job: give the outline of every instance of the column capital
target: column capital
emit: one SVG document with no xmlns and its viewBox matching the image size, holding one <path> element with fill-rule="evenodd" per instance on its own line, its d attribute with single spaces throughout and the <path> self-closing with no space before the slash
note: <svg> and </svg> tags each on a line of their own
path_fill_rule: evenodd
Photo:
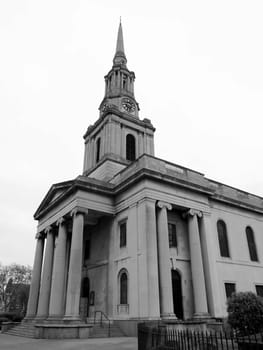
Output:
<svg viewBox="0 0 263 350">
<path fill-rule="evenodd" d="M 48 234 L 51 233 L 53 228 L 51 227 L 53 226 L 50 226 L 46 227 L 44 231 L 46 233 L 44 234 Z"/>
<path fill-rule="evenodd" d="M 82 215 L 88 214 L 88 209 L 80 207 L 76 206 L 78 207 L 75 207 L 75 208 L 71 210 L 70 215 L 71 216 L 73 217 L 79 214 L 84 214 Z"/>
<path fill-rule="evenodd" d="M 66 221 L 64 217 L 59 218 L 56 222 L 56 226 L 59 226 L 65 224 Z"/>
<path fill-rule="evenodd" d="M 162 209 L 163 208 L 167 208 L 165 209 L 170 210 L 172 209 L 172 205 L 169 203 L 162 201 L 158 201 L 157 203 L 157 207 Z"/>
<path fill-rule="evenodd" d="M 37 232 L 35 236 L 35 239 L 40 239 L 44 238 L 43 232 Z"/>
<path fill-rule="evenodd" d="M 194 209 L 190 208 L 192 209 L 190 209 L 183 213 L 183 218 L 192 217 L 196 215 L 196 216 L 200 218 L 204 215 L 203 214 L 201 211 Z"/>
</svg>

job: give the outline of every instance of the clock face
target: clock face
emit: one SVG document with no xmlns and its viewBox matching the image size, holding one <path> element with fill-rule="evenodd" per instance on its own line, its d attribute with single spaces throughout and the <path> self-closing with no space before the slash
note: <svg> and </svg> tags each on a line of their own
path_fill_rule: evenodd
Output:
<svg viewBox="0 0 263 350">
<path fill-rule="evenodd" d="M 125 111 L 129 112 L 133 112 L 135 109 L 135 105 L 133 101 L 127 98 L 126 98 L 122 100 L 122 105 Z"/>
</svg>

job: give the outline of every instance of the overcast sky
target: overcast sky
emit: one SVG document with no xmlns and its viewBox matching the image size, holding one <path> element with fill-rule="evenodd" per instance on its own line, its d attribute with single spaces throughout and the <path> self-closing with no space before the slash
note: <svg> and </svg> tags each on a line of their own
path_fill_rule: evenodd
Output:
<svg viewBox="0 0 263 350">
<path fill-rule="evenodd" d="M 136 98 L 140 105 L 140 118 L 149 118 L 156 128 L 155 139 L 155 156 L 204 173 L 207 177 L 256 194 L 263 196 L 262 132 L 263 104 L 263 2 L 250 0 L 190 1 L 168 0 L 148 1 L 80 0 L 24 1 L 0 0 L 0 114 L 1 118 L 0 137 L 0 261 L 5 264 L 13 262 L 32 265 L 34 256 L 36 224 L 32 216 L 52 184 L 71 179 L 82 173 L 84 149 L 83 135 L 89 125 L 95 122 L 98 117 L 98 108 L 104 93 L 104 77 L 112 66 L 120 15 L 122 17 L 125 49 L 129 68 L 136 73 L 135 90 Z"/>
</svg>

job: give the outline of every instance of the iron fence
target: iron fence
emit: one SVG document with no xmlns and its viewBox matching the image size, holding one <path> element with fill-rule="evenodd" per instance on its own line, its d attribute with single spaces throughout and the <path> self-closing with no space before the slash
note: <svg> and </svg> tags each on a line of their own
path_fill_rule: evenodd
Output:
<svg viewBox="0 0 263 350">
<path fill-rule="evenodd" d="M 168 329 L 164 326 L 152 328 L 139 325 L 138 330 L 138 350 L 263 350 L 263 334 L 258 334 L 243 336 L 239 336 L 232 332 L 209 332 L 184 330 L 180 331 L 173 329 Z"/>
</svg>

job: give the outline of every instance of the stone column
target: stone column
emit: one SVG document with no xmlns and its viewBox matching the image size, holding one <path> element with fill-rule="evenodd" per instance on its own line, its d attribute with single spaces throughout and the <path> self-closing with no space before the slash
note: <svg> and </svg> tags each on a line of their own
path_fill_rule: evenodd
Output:
<svg viewBox="0 0 263 350">
<path fill-rule="evenodd" d="M 203 258 L 205 278 L 207 290 L 208 309 L 211 316 L 214 317 L 220 317 L 221 313 L 221 307 L 219 289 L 217 272 L 216 265 L 216 260 L 215 243 L 214 239 L 215 237 L 214 232 L 211 227 L 211 218 L 209 213 L 203 213 L 203 217 L 200 221 L 200 231 L 201 245 L 203 254 Z"/>
<path fill-rule="evenodd" d="M 27 314 L 25 320 L 29 320 L 34 318 L 36 316 L 38 303 L 39 290 L 40 288 L 41 273 L 43 257 L 44 243 L 44 238 L 42 234 L 41 233 L 37 233 L 36 238 L 37 239 L 35 252 L 35 256 L 34 260 L 32 277 L 29 296 L 27 310 Z"/>
<path fill-rule="evenodd" d="M 156 211 L 155 209 L 156 201 L 149 198 L 145 198 L 139 202 L 137 213 L 138 217 L 138 282 L 139 286 L 138 290 L 139 308 L 139 317 L 149 317 L 152 319 L 158 319 L 160 315 L 158 279 L 158 267 L 157 244 L 156 221 Z"/>
<path fill-rule="evenodd" d="M 53 261 L 54 249 L 54 237 L 51 226 L 49 226 L 45 231 L 46 235 L 47 235 L 44 261 L 42 277 L 40 289 L 38 308 L 37 314 L 37 318 L 42 319 L 43 319 L 47 318 L 49 309 L 49 303 L 51 286 L 52 274 Z"/>
<path fill-rule="evenodd" d="M 159 273 L 160 299 L 161 317 L 165 318 L 170 317 L 175 317 L 174 313 L 173 300 L 172 287 L 171 270 L 170 255 L 169 246 L 168 225 L 167 210 L 171 210 L 172 208 L 171 204 L 160 201 L 157 204 L 157 208 L 159 208 L 157 215 L 158 244 L 158 251 Z"/>
<path fill-rule="evenodd" d="M 190 254 L 192 275 L 194 298 L 195 312 L 194 317 L 198 318 L 207 317 L 209 316 L 208 311 L 206 290 L 203 265 L 200 239 L 198 221 L 198 217 L 201 218 L 202 216 L 202 212 L 195 210 L 191 209 L 183 215 L 188 218 L 189 244 L 190 246 Z"/>
<path fill-rule="evenodd" d="M 66 310 L 64 320 L 80 321 L 79 312 L 80 292 L 81 282 L 82 262 L 83 240 L 84 218 L 84 214 L 77 209 L 74 209 L 71 214 L 73 218 L 73 222 L 72 235 L 70 257 L 68 276 L 67 290 L 66 303 Z"/>
<path fill-rule="evenodd" d="M 50 299 L 49 310 L 49 319 L 61 319 L 64 315 L 64 291 L 66 268 L 66 253 L 67 233 L 65 220 L 62 218 L 57 221 L 57 225 L 59 226 L 58 237 L 56 241 L 56 246 L 54 258 L 54 262 L 52 278 L 52 282 Z"/>
</svg>

